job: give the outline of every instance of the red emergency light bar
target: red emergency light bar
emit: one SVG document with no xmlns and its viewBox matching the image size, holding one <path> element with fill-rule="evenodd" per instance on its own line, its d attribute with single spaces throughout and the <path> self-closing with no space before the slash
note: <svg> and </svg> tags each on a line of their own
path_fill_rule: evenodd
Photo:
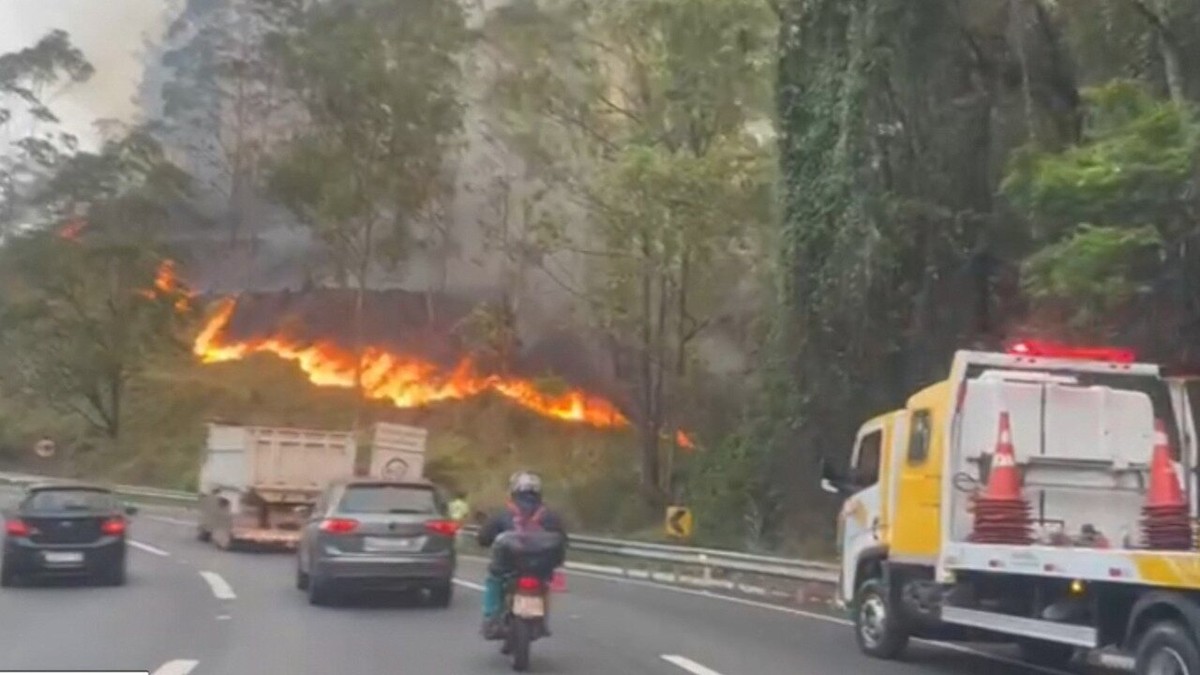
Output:
<svg viewBox="0 0 1200 675">
<path fill-rule="evenodd" d="M 1077 347 L 1037 340 L 1023 340 L 1011 344 L 1006 350 L 1008 354 L 1036 357 L 1099 361 L 1118 363 L 1132 363 L 1136 361 L 1136 355 L 1132 350 L 1117 348 L 1091 347 Z"/>
</svg>

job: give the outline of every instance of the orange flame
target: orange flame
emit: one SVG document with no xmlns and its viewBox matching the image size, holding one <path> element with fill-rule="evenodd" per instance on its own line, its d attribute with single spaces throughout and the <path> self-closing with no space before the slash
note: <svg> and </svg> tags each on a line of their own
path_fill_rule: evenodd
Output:
<svg viewBox="0 0 1200 675">
<path fill-rule="evenodd" d="M 184 313 L 189 310 L 191 299 L 196 294 L 180 282 L 177 276 L 175 262 L 170 259 L 164 259 L 160 264 L 156 272 L 153 288 L 140 290 L 139 294 L 148 299 L 154 299 L 161 296 L 176 297 L 174 305 L 177 312 Z"/>
<path fill-rule="evenodd" d="M 479 374 L 470 358 L 465 358 L 447 374 L 433 364 L 417 358 L 398 355 L 376 348 L 364 349 L 362 378 L 365 395 L 372 399 L 389 401 L 399 408 L 418 407 L 439 401 L 463 399 L 491 391 L 543 416 L 605 428 L 626 428 L 630 422 L 608 401 L 576 389 L 557 396 L 543 393 L 532 382 L 523 379 Z M 228 341 L 224 335 L 236 307 L 236 300 L 225 299 L 198 336 L 193 346 L 193 352 L 204 364 L 238 360 L 255 353 L 270 353 L 287 360 L 296 362 L 312 383 L 321 386 L 351 388 L 355 386 L 355 360 L 354 355 L 326 340 L 305 344 L 281 336 L 247 341 Z"/>
</svg>

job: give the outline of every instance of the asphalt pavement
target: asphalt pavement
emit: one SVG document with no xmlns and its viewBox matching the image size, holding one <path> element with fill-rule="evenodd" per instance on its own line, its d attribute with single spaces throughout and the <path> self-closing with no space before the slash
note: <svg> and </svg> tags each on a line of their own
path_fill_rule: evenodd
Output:
<svg viewBox="0 0 1200 675">
<path fill-rule="evenodd" d="M 455 598 L 449 609 L 435 609 L 401 598 L 368 598 L 340 607 L 312 607 L 294 586 L 294 554 L 224 552 L 198 541 L 188 513 L 150 510 L 134 518 L 128 585 L 116 589 L 59 583 L 0 590 L 0 670 L 144 670 L 157 675 L 330 675 L 465 675 L 512 672 L 496 645 L 479 638 L 481 561 L 461 560 Z M 801 610 L 640 582 L 567 572 L 568 591 L 552 598 L 553 637 L 534 643 L 532 672 L 567 675 L 1004 675 L 1053 672 L 1020 665 L 1008 652 L 983 652 L 957 646 L 917 644 L 904 662 L 884 663 L 859 655 L 850 628 L 837 618 Z M 10 504 L 13 492 L 0 493 L 0 504 Z"/>
</svg>

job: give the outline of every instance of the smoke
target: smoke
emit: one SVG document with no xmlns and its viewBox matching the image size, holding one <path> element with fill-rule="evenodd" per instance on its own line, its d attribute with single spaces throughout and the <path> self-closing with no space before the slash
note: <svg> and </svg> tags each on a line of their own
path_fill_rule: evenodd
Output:
<svg viewBox="0 0 1200 675">
<path fill-rule="evenodd" d="M 165 26 L 165 20 L 172 3 L 166 0 L 4 0 L 0 5 L 0 52 L 9 52 L 29 46 L 53 29 L 66 30 L 96 69 L 96 73 L 88 82 L 71 87 L 55 96 L 50 103 L 63 122 L 64 130 L 77 135 L 86 148 L 98 141 L 94 126 L 98 120 L 136 121 L 141 111 L 133 99 L 142 76 L 142 55 L 146 43 L 158 40 Z"/>
</svg>

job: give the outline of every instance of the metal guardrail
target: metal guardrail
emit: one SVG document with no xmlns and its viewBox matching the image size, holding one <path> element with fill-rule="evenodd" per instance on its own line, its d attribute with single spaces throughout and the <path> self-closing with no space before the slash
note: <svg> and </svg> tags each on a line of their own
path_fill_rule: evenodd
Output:
<svg viewBox="0 0 1200 675">
<path fill-rule="evenodd" d="M 732 572 L 805 582 L 832 584 L 837 583 L 838 567 L 829 563 L 760 555 L 717 549 L 709 549 L 571 534 L 571 549 L 601 555 L 675 566 L 700 568 L 708 579 L 713 571 Z M 109 486 L 118 494 L 126 498 L 163 501 L 184 506 L 197 503 L 198 495 L 192 492 L 124 485 Z M 0 473 L 0 484 L 24 485 L 53 479 L 28 474 Z M 473 533 L 475 528 L 469 527 L 462 530 L 467 534 Z"/>
</svg>

